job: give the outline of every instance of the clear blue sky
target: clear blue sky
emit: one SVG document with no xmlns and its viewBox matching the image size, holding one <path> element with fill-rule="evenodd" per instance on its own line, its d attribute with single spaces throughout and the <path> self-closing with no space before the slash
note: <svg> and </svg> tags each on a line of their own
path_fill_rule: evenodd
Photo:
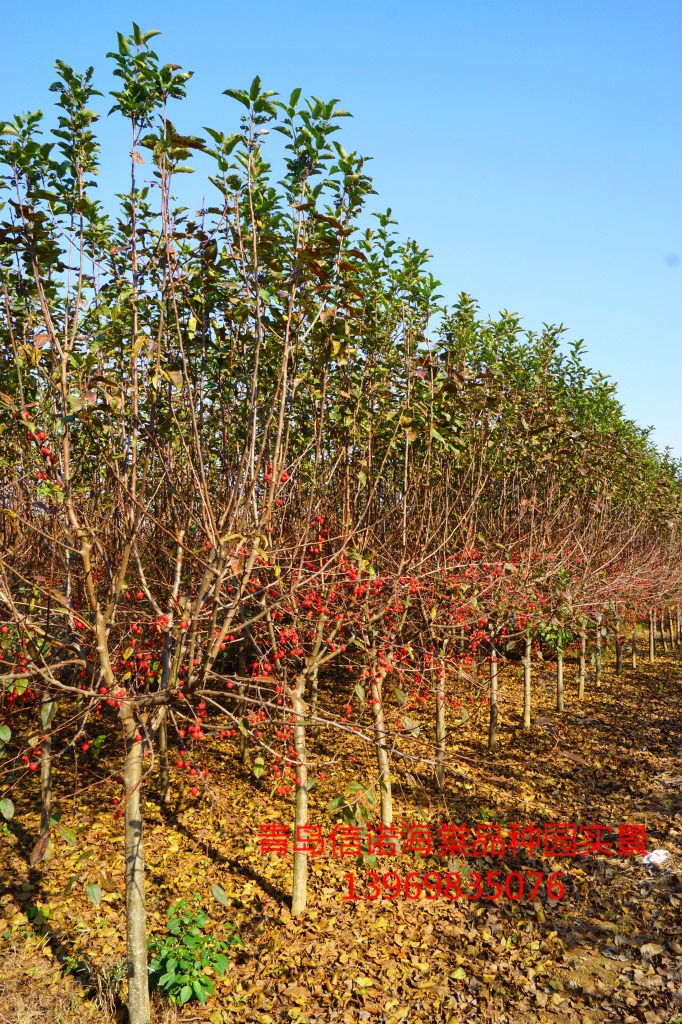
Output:
<svg viewBox="0 0 682 1024">
<path fill-rule="evenodd" d="M 591 365 L 616 378 L 627 413 L 643 425 L 654 425 L 656 442 L 682 456 L 682 220 L 680 202 L 682 175 L 682 3 L 678 0 L 574 0 L 567 4 L 521 0 L 385 2 L 350 0 L 343 4 L 265 0 L 250 2 L 117 0 L 111 7 L 74 0 L 65 4 L 35 0 L 29 6 L 5 4 L 0 72 L 0 117 L 49 105 L 55 57 L 81 68 L 94 63 L 103 91 L 113 87 L 104 54 L 115 45 L 115 30 L 129 31 L 131 21 L 163 32 L 153 43 L 162 58 L 196 72 L 179 126 L 188 132 L 206 125 L 233 130 L 236 110 L 221 90 L 248 85 L 257 72 L 267 86 L 286 94 L 295 86 L 326 99 L 338 96 L 355 117 L 343 124 L 344 144 L 374 157 L 371 166 L 380 208 L 392 207 L 402 230 L 434 253 L 433 270 L 447 299 L 464 290 L 476 297 L 487 314 L 506 308 L 520 313 L 529 327 L 561 322 L 587 343 Z M 112 119 L 104 130 L 105 144 L 118 138 Z"/>
</svg>

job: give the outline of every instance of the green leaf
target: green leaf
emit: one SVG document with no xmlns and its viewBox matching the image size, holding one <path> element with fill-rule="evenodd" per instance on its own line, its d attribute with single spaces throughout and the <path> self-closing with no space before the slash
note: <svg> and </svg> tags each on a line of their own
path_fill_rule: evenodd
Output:
<svg viewBox="0 0 682 1024">
<path fill-rule="evenodd" d="M 195 994 L 201 1005 L 205 1005 L 207 998 L 206 990 L 202 984 L 201 980 L 195 979 L 192 984 Z"/>
<path fill-rule="evenodd" d="M 364 687 L 360 683 L 356 683 L 354 692 L 360 701 L 365 701 L 366 695 Z"/>
<path fill-rule="evenodd" d="M 0 802 L 0 814 L 8 821 L 12 819 L 14 815 L 15 809 L 14 805 L 11 799 L 7 798 L 3 798 Z"/>
<path fill-rule="evenodd" d="M 255 759 L 253 767 L 253 772 L 254 776 L 258 779 L 262 776 L 265 769 L 264 759 L 260 756 Z"/>
<path fill-rule="evenodd" d="M 227 971 L 229 967 L 229 959 L 225 954 L 219 953 L 214 955 L 213 960 L 213 966 L 217 973 L 221 975 Z"/>
<path fill-rule="evenodd" d="M 76 835 L 70 830 L 62 826 L 60 826 L 58 830 L 60 835 L 68 845 L 72 846 L 76 846 L 77 840 Z"/>
<path fill-rule="evenodd" d="M 97 883 L 89 883 L 86 887 L 86 893 L 90 901 L 95 907 L 99 907 L 101 902 L 101 886 Z"/>
<path fill-rule="evenodd" d="M 11 736 L 11 731 L 8 726 L 3 724 L 4 725 L 0 725 L 0 742 L 6 743 L 10 740 Z"/>
<path fill-rule="evenodd" d="M 211 892 L 215 900 L 224 907 L 228 907 L 229 903 L 228 898 L 224 890 L 221 886 L 217 884 L 211 887 Z"/>
<path fill-rule="evenodd" d="M 415 738 L 419 736 L 420 728 L 419 724 L 414 721 L 406 715 L 403 715 L 402 718 L 403 724 L 403 728 L 411 735 Z"/>
<path fill-rule="evenodd" d="M 179 1001 L 181 1005 L 185 1004 L 192 996 L 192 989 L 189 985 L 185 985 L 180 991 L 179 996 Z"/>
</svg>

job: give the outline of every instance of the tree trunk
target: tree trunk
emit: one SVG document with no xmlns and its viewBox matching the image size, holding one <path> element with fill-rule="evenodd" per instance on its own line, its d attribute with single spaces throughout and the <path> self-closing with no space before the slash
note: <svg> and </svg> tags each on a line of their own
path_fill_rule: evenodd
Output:
<svg viewBox="0 0 682 1024">
<path fill-rule="evenodd" d="M 381 804 L 381 816 L 382 824 L 386 826 L 392 824 L 392 793 L 388 754 L 385 720 L 382 698 L 382 689 L 380 677 L 376 675 L 377 669 L 373 667 L 371 679 L 372 713 L 373 713 L 375 746 L 379 776 Z"/>
<path fill-rule="evenodd" d="M 490 664 L 490 687 L 489 698 L 490 702 L 489 723 L 489 733 L 488 746 L 490 751 L 496 751 L 498 744 L 498 670 L 497 653 L 494 645 L 492 648 Z"/>
<path fill-rule="evenodd" d="M 602 617 L 602 613 L 597 613 L 596 618 L 596 636 L 595 659 L 595 686 L 601 687 L 602 665 L 602 649 L 601 645 L 602 639 L 601 627 Z"/>
<path fill-rule="evenodd" d="M 655 661 L 656 648 L 655 627 L 655 609 L 650 608 L 649 613 L 649 653 L 648 660 L 652 665 Z"/>
<path fill-rule="evenodd" d="M 584 699 L 586 668 L 586 638 L 584 629 L 582 629 L 580 637 L 579 670 L 579 678 L 578 682 L 579 686 L 578 691 L 578 697 L 580 700 Z"/>
<path fill-rule="evenodd" d="M 248 734 L 244 730 L 240 729 L 240 757 L 242 764 L 247 764 L 248 760 Z M 244 699 L 246 691 L 246 683 L 240 682 L 238 685 L 238 693 L 240 698 L 239 711 L 240 722 L 245 717 L 247 705 Z M 239 674 L 243 677 L 246 673 L 246 657 L 243 647 L 240 649 L 238 662 Z"/>
<path fill-rule="evenodd" d="M 531 729 L 531 636 L 526 636 L 524 644 L 524 659 L 523 663 L 524 671 L 524 697 L 523 720 L 523 729 L 527 731 Z"/>
<path fill-rule="evenodd" d="M 636 635 L 636 628 L 633 628 L 632 634 L 631 647 L 631 668 L 636 671 L 637 668 L 637 658 Z"/>
<path fill-rule="evenodd" d="M 319 666 L 315 664 L 311 677 L 311 716 L 313 719 L 316 717 L 318 705 L 319 677 Z M 320 730 L 318 725 L 313 723 L 310 728 L 311 737 L 318 739 Z"/>
<path fill-rule="evenodd" d="M 557 671 L 556 684 L 557 712 L 563 712 L 564 708 L 564 692 L 563 671 L 564 665 L 563 656 L 563 652 L 559 651 L 557 655 Z"/>
<path fill-rule="evenodd" d="M 297 681 L 292 700 L 292 706 L 295 717 L 293 732 L 294 748 L 297 756 L 295 796 L 295 846 L 299 846 L 298 837 L 300 828 L 308 824 L 308 775 L 307 760 L 304 693 L 306 675 L 302 673 Z M 305 849 L 297 850 L 295 847 L 294 855 L 291 916 L 298 916 L 305 911 L 307 899 L 308 854 Z"/>
<path fill-rule="evenodd" d="M 146 924 L 146 911 L 141 787 L 143 767 L 143 754 L 142 745 L 130 705 L 124 705 L 121 712 L 127 748 L 124 771 L 125 796 L 125 894 L 127 943 L 128 1011 L 129 1024 L 149 1024 L 150 1018 Z"/>
<path fill-rule="evenodd" d="M 446 730 L 445 699 L 445 680 L 443 671 L 439 671 L 437 676 L 436 685 L 436 733 L 435 756 L 436 763 L 435 776 L 437 784 L 441 789 L 444 785 L 445 771 L 445 760 L 446 752 L 445 748 Z"/>
<path fill-rule="evenodd" d="M 170 784 L 168 758 L 167 737 L 167 724 L 165 715 L 159 727 L 158 734 L 159 768 L 160 772 L 159 783 L 159 792 L 161 805 L 168 805 L 170 797 Z"/>
<path fill-rule="evenodd" d="M 616 670 L 616 675 L 620 676 L 622 673 L 622 643 L 619 637 L 615 642 L 616 661 L 615 672 Z"/>
<path fill-rule="evenodd" d="M 667 653 L 667 643 L 665 635 L 664 616 L 664 611 L 662 607 L 661 609 L 660 616 L 658 621 L 659 623 L 659 629 L 662 649 L 663 653 Z"/>
<path fill-rule="evenodd" d="M 51 725 L 56 711 L 56 702 L 49 699 L 46 694 L 42 694 L 40 713 L 40 745 L 41 749 L 40 762 L 41 808 L 41 824 L 40 837 L 48 837 L 42 860 L 46 860 L 51 857 L 50 822 L 52 815 L 52 801 L 53 791 Z"/>
<path fill-rule="evenodd" d="M 673 623 L 672 610 L 669 605 L 667 610 L 668 616 L 668 622 L 671 650 L 675 650 L 676 646 Z"/>
</svg>

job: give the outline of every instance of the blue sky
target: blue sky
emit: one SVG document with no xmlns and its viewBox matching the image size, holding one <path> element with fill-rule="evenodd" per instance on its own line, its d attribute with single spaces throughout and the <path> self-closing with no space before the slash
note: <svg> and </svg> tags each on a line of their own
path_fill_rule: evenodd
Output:
<svg viewBox="0 0 682 1024">
<path fill-rule="evenodd" d="M 118 1 L 109 8 L 75 0 L 66 5 L 34 0 L 29 11 L 20 4 L 6 5 L 2 18 L 4 41 L 0 75 L 0 117 L 49 105 L 54 60 L 58 57 L 79 68 L 95 64 L 102 92 L 112 87 L 106 52 L 114 47 L 116 30 L 129 32 L 131 20 L 164 33 L 153 42 L 161 57 L 195 72 L 178 126 L 197 133 L 203 124 L 233 130 L 237 114 L 222 90 L 247 85 L 257 73 L 268 87 L 287 94 L 295 86 L 326 99 L 338 96 L 355 117 L 343 123 L 343 144 L 375 158 L 371 164 L 379 208 L 391 207 L 402 231 L 433 252 L 433 270 L 447 299 L 465 290 L 477 298 L 485 314 L 514 309 L 532 329 L 544 322 L 566 324 L 569 338 L 584 338 L 592 365 L 616 379 L 627 413 L 643 425 L 655 425 L 655 441 L 682 456 L 682 216 L 680 198 L 682 175 L 682 4 L 677 0 L 605 0 L 564 4 L 523 0 L 384 2 L 349 0 L 344 4 L 253 2 L 246 3 Z M 102 130 L 105 155 L 126 144 L 112 117 Z"/>
</svg>

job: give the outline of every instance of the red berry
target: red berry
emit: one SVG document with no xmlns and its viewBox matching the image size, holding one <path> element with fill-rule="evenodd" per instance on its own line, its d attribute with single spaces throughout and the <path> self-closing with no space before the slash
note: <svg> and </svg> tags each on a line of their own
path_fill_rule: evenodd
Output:
<svg viewBox="0 0 682 1024">
<path fill-rule="evenodd" d="M 199 791 L 197 786 L 191 788 L 191 793 L 194 797 L 195 796 L 198 794 Z"/>
<path fill-rule="evenodd" d="M 37 762 L 32 762 L 28 764 L 29 770 L 33 772 L 37 770 L 39 766 Z"/>
</svg>

